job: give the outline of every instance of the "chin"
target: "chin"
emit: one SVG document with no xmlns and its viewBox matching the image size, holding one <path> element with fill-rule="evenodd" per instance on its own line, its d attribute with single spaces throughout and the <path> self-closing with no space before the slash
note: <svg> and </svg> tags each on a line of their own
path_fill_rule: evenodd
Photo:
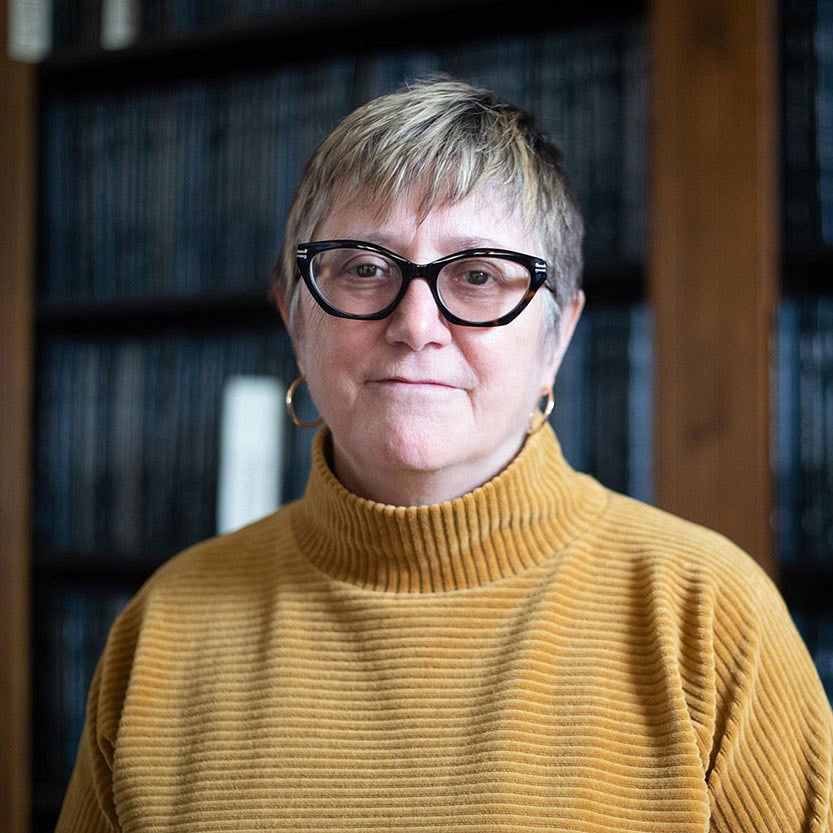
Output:
<svg viewBox="0 0 833 833">
<path fill-rule="evenodd" d="M 384 467 L 390 471 L 392 477 L 397 470 L 401 475 L 412 480 L 422 475 L 427 483 L 445 482 L 449 485 L 458 484 L 452 490 L 456 496 L 472 490 L 497 475 L 515 457 L 520 447 L 516 444 L 499 445 L 493 448 L 484 443 L 472 444 L 470 432 L 466 437 L 448 438 L 444 443 L 437 443 L 435 434 L 426 439 L 412 435 L 398 436 L 394 434 L 386 435 L 377 459 L 384 460 Z"/>
<path fill-rule="evenodd" d="M 385 430 L 380 436 L 379 461 L 388 466 L 398 468 L 407 471 L 432 473 L 461 463 L 461 443 L 446 434 L 446 439 L 439 441 L 437 431 L 429 429 L 420 429 L 413 426 Z"/>
<path fill-rule="evenodd" d="M 462 418 L 449 418 L 448 413 L 437 417 L 426 414 L 392 415 L 380 419 L 378 412 L 373 419 L 355 420 L 342 426 L 331 425 L 341 461 L 342 481 L 356 493 L 386 502 L 397 502 L 409 494 L 417 503 L 442 501 L 470 491 L 498 474 L 517 453 L 523 437 L 489 436 Z M 385 481 L 390 485 L 394 501 L 383 494 Z"/>
</svg>

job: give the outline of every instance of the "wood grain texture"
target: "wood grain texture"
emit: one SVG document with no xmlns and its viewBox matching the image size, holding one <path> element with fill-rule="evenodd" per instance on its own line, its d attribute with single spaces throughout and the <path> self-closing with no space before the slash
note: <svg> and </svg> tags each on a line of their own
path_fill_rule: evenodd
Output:
<svg viewBox="0 0 833 833">
<path fill-rule="evenodd" d="M 752 554 L 770 573 L 775 574 L 770 522 L 773 489 L 770 468 L 770 341 L 772 337 L 779 262 L 777 211 L 776 9 L 773 0 L 656 0 L 651 8 L 653 122 L 650 140 L 652 180 L 649 255 L 649 292 L 656 311 L 656 496 L 659 506 L 723 532 Z"/>
<path fill-rule="evenodd" d="M 5 0 L 0 0 L 0 43 L 4 44 L 0 64 L 0 233 L 0 705 L 0 829 L 13 833 L 25 833 L 29 827 L 30 801 L 29 732 L 30 719 L 29 648 L 29 586 L 30 438 L 32 375 L 32 341 L 33 251 L 35 184 L 34 76 L 31 67 L 7 60 L 5 49 L 7 12 Z"/>
</svg>

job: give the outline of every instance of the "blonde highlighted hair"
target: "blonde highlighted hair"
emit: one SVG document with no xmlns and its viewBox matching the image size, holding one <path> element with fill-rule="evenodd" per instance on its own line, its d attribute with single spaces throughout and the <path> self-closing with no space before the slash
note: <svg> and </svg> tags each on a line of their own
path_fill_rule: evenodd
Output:
<svg viewBox="0 0 833 833">
<path fill-rule="evenodd" d="M 348 115 L 322 143 L 305 167 L 290 210 L 281 255 L 273 273 L 273 292 L 283 295 L 292 320 L 297 302 L 298 277 L 295 256 L 298 244 L 311 241 L 313 232 L 344 192 L 371 194 L 381 219 L 399 200 L 416 198 L 423 218 L 435 206 L 453 204 L 476 192 L 491 191 L 504 198 L 508 209 L 518 206 L 529 230 L 536 234 L 547 251 L 529 253 L 546 258 L 549 268 L 548 282 L 555 291 L 554 323 L 562 306 L 575 298 L 581 282 L 583 222 L 577 198 L 563 168 L 561 152 L 537 130 L 530 115 L 487 91 L 457 79 L 439 78 L 422 80 L 368 102 Z"/>
</svg>

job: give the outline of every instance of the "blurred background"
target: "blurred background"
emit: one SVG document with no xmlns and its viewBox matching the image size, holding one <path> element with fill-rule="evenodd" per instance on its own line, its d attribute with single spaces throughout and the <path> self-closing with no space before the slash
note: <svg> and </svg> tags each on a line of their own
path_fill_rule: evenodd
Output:
<svg viewBox="0 0 833 833">
<path fill-rule="evenodd" d="M 632 0 L 549 3 L 497 0 L 0 0 L 0 536 L 0 829 L 14 833 L 52 831 L 75 756 L 89 681 L 113 618 L 153 569 L 185 546 L 253 519 L 302 494 L 312 434 L 286 423 L 281 400 L 296 371 L 289 340 L 266 293 L 293 190 L 307 157 L 336 123 L 357 105 L 414 78 L 441 71 L 482 84 L 531 111 L 562 151 L 585 210 L 587 308 L 557 381 L 553 422 L 569 462 L 611 487 L 720 530 L 743 546 L 778 583 L 831 697 L 833 693 L 833 2 L 829 0 Z"/>
</svg>

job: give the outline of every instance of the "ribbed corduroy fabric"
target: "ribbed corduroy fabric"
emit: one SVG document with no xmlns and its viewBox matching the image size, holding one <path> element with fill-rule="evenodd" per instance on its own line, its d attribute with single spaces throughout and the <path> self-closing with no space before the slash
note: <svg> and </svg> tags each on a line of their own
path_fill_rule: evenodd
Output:
<svg viewBox="0 0 833 833">
<path fill-rule="evenodd" d="M 316 440 L 313 469 L 305 498 L 239 532 L 206 542 L 173 559 L 148 582 L 115 624 L 92 685 L 85 731 L 58 827 L 60 833 L 258 831 L 502 831 L 799 833 L 831 832 L 833 720 L 818 677 L 775 589 L 751 560 L 719 536 L 618 495 L 568 468 L 548 427 L 532 438 L 505 472 L 465 497 L 433 507 L 397 508 L 361 500 L 342 489 L 325 463 L 326 430 Z"/>
</svg>

